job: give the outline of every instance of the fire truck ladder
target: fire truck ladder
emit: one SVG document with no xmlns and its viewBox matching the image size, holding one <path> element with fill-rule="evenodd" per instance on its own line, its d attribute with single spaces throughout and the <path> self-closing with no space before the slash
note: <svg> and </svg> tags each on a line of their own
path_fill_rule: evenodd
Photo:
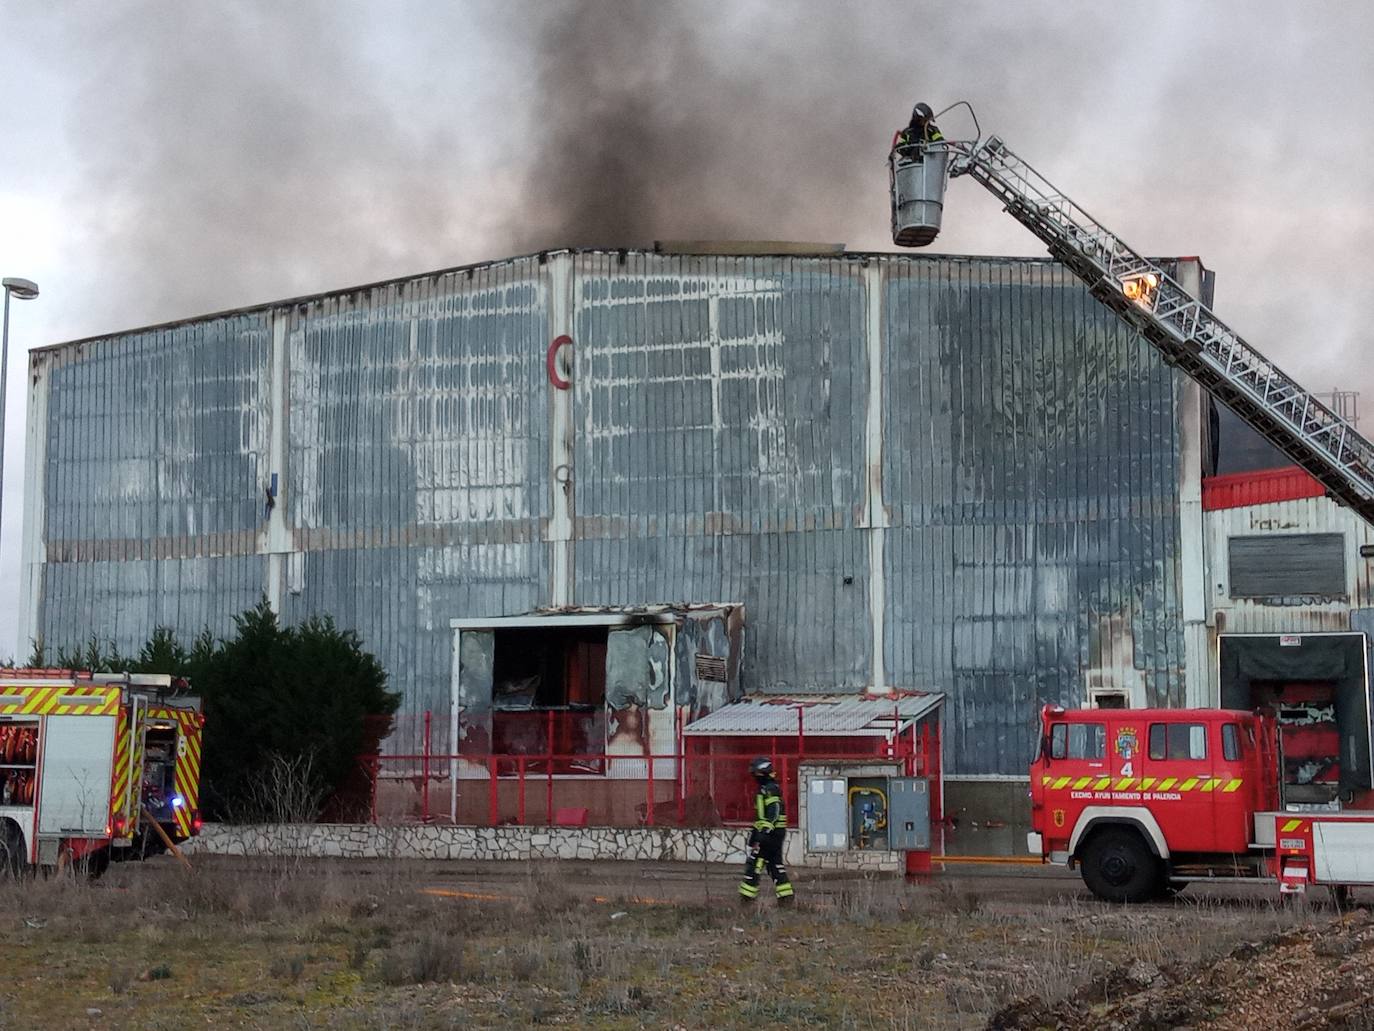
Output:
<svg viewBox="0 0 1374 1031">
<path fill-rule="evenodd" d="M 1086 284 L 1094 297 L 1143 335 L 1160 353 L 1167 364 L 1179 367 L 1323 485 L 1328 493 L 1374 524 L 1374 445 L 1246 342 L 1156 264 L 1135 252 L 993 136 L 981 141 L 951 141 L 931 146 L 949 149 L 951 177 L 968 174 L 1000 199 L 1007 211 L 1046 244 L 1050 253 Z"/>
</svg>

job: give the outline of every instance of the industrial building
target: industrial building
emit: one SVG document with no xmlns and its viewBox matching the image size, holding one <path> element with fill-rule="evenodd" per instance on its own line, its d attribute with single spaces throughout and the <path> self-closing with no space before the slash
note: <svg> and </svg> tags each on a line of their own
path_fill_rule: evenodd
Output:
<svg viewBox="0 0 1374 1031">
<path fill-rule="evenodd" d="M 231 616 L 266 596 L 286 621 L 327 613 L 380 656 L 408 714 L 460 715 L 455 626 L 477 627 L 544 610 L 727 609 L 742 628 L 731 691 L 796 695 L 908 690 L 944 692 L 945 772 L 951 784 L 1005 784 L 1007 799 L 1025 776 L 1040 702 L 1177 705 L 1215 702 L 1217 612 L 1234 631 L 1267 606 L 1264 628 L 1317 619 L 1305 595 L 1236 598 L 1209 565 L 1230 537 L 1271 532 L 1204 509 L 1204 475 L 1216 470 L 1215 421 L 1206 398 L 1051 259 L 859 253 L 780 247 L 546 252 L 41 348 L 31 354 L 21 635 L 57 649 L 96 637 L 133 649 L 161 624 L 184 635 L 231 630 Z M 1336 623 L 1370 603 L 1369 572 L 1349 518 L 1341 524 L 1345 593 L 1326 598 Z M 1184 287 L 1210 301 L 1211 278 L 1194 258 L 1168 263 Z M 727 677 L 686 663 L 678 683 Z M 581 641 L 579 655 L 604 656 L 605 641 Z M 522 706 L 558 705 L 535 691 Z"/>
</svg>

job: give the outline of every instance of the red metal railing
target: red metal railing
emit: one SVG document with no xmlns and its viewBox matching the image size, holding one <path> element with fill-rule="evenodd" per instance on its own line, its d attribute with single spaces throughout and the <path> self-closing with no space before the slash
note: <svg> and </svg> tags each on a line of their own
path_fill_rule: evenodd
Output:
<svg viewBox="0 0 1374 1031">
<path fill-rule="evenodd" d="M 369 785 L 369 817 L 374 823 L 449 822 L 472 826 L 543 825 L 622 827 L 649 826 L 702 827 L 750 823 L 754 785 L 747 768 L 755 755 L 770 756 L 790 814 L 796 819 L 799 763 L 899 762 L 909 775 L 938 777 L 938 733 L 927 727 L 892 742 L 885 738 L 745 738 L 687 739 L 681 748 L 644 754 L 630 750 L 493 752 L 461 749 L 453 753 L 439 720 L 426 715 L 397 721 L 399 740 L 419 743 L 417 751 L 360 757 Z M 558 728 L 551 728 L 538 742 L 560 741 Z"/>
</svg>

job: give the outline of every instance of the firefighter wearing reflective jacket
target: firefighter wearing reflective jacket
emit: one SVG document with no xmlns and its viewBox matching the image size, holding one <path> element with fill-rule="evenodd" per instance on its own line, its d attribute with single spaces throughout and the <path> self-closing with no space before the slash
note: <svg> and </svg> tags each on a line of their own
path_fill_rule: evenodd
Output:
<svg viewBox="0 0 1374 1031">
<path fill-rule="evenodd" d="M 749 840 L 744 879 L 739 888 L 742 902 L 752 903 L 759 894 L 761 873 L 766 869 L 774 884 L 778 904 L 791 904 L 795 895 L 783 861 L 783 847 L 786 830 L 786 817 L 783 799 L 774 775 L 773 764 L 767 757 L 760 757 L 751 762 L 750 771 L 757 784 L 755 799 L 755 817 Z"/>
</svg>

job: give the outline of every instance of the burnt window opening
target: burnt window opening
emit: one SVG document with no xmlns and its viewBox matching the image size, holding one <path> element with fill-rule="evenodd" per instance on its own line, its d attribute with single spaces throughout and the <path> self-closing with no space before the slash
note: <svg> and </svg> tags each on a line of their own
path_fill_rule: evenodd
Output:
<svg viewBox="0 0 1374 1031">
<path fill-rule="evenodd" d="M 492 751 L 499 754 L 556 757 L 592 757 L 584 761 L 579 759 L 565 772 L 599 772 L 606 736 L 606 659 L 608 627 L 537 627 L 494 630 L 492 670 Z"/>
<path fill-rule="evenodd" d="M 494 708 L 499 711 L 524 711 L 532 709 L 590 710 L 604 706 L 606 687 L 606 657 L 608 627 L 550 627 L 495 630 L 492 676 Z"/>
</svg>

